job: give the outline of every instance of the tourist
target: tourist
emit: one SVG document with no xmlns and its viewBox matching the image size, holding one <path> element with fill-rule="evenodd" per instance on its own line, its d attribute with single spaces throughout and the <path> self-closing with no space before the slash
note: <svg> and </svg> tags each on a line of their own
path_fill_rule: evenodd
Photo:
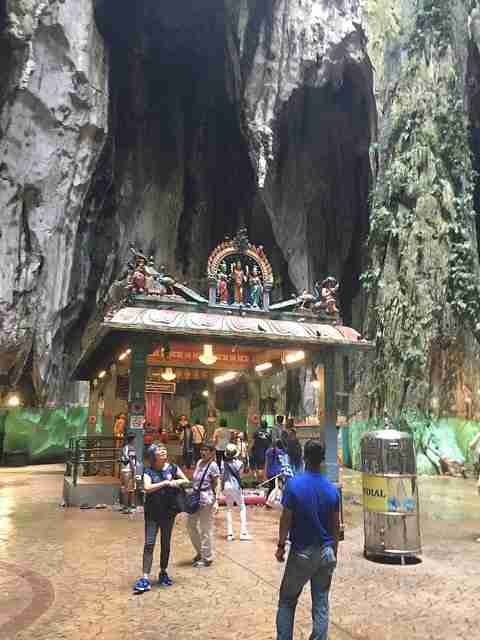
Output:
<svg viewBox="0 0 480 640">
<path fill-rule="evenodd" d="M 227 445 L 230 443 L 231 435 L 230 431 L 227 427 L 227 422 L 225 419 L 221 419 L 219 423 L 219 428 L 216 429 L 213 436 L 216 454 L 217 465 L 220 470 L 221 468 L 224 457 L 224 453 Z"/>
<path fill-rule="evenodd" d="M 182 445 L 182 453 L 183 463 L 186 468 L 189 469 L 193 466 L 194 452 L 194 443 L 192 427 L 191 428 L 190 423 L 187 422 L 183 427 L 180 434 L 180 438 Z"/>
<path fill-rule="evenodd" d="M 126 443 L 121 452 L 121 468 L 120 472 L 121 490 L 120 488 L 123 507 L 122 513 L 126 514 L 135 512 L 135 503 L 136 479 L 135 481 L 137 457 L 135 443 L 136 435 L 133 433 L 129 433 L 126 439 Z"/>
<path fill-rule="evenodd" d="M 304 452 L 306 467 L 306 472 L 297 476 L 288 482 L 285 488 L 282 501 L 283 508 L 280 521 L 278 546 L 276 552 L 276 557 L 279 562 L 284 562 L 287 537 L 290 533 L 291 547 L 280 590 L 277 618 L 277 640 L 292 640 L 295 614 L 298 599 L 306 583 L 311 581 L 313 631 L 310 640 L 327 640 L 329 612 L 329 592 L 333 573 L 335 568 L 339 535 L 339 497 L 336 487 L 320 472 L 326 451 L 320 441 L 311 440 L 306 443 Z"/>
<path fill-rule="evenodd" d="M 180 436 L 187 425 L 190 425 L 189 421 L 186 415 L 183 413 L 180 417 L 178 424 L 175 430 Z"/>
<path fill-rule="evenodd" d="M 134 593 L 143 593 L 151 589 L 150 574 L 152 566 L 154 549 L 159 529 L 161 534 L 161 546 L 159 586 L 170 587 L 173 583 L 167 572 L 170 553 L 171 537 L 176 515 L 176 511 L 173 507 L 177 488 L 189 482 L 177 465 L 168 462 L 168 455 L 165 446 L 152 445 L 148 452 L 151 466 L 144 471 L 143 481 L 146 498 L 144 511 L 145 527 L 145 542 L 143 556 L 143 576 L 134 584 Z"/>
<path fill-rule="evenodd" d="M 284 424 L 284 415 L 276 415 L 276 422 L 272 430 L 272 441 L 275 442 L 281 439 L 285 443 L 287 439 L 287 433 Z"/>
<path fill-rule="evenodd" d="M 200 458 L 200 453 L 201 447 L 205 439 L 206 432 L 204 426 L 200 422 L 198 418 L 194 418 L 194 423 L 192 427 L 193 443 L 193 461 L 195 465 Z"/>
<path fill-rule="evenodd" d="M 126 434 L 127 418 L 126 413 L 119 413 L 115 419 L 113 426 L 113 437 L 114 457 L 116 460 L 121 456 L 121 452 L 119 451 L 122 447 L 122 442 Z M 115 477 L 119 473 L 119 469 L 118 464 L 114 464 L 113 474 Z"/>
<path fill-rule="evenodd" d="M 250 462 L 252 468 L 256 479 L 258 479 L 258 471 L 265 468 L 265 455 L 272 442 L 271 437 L 268 431 L 267 423 L 263 420 L 254 434 Z"/>
<path fill-rule="evenodd" d="M 287 430 L 288 436 L 286 445 L 290 464 L 294 475 L 300 474 L 303 470 L 303 457 L 302 448 L 296 434 L 296 430 L 293 428 L 288 428 Z"/>
<path fill-rule="evenodd" d="M 232 514 L 232 509 L 235 503 L 239 506 L 240 516 L 240 541 L 248 541 L 252 539 L 248 532 L 247 525 L 247 515 L 245 503 L 241 485 L 241 475 L 243 468 L 243 463 L 238 457 L 238 451 L 235 445 L 229 444 L 226 448 L 222 476 L 221 486 L 226 502 L 226 511 L 227 539 L 232 542 L 235 538 L 233 529 Z"/>
<path fill-rule="evenodd" d="M 148 449 L 153 443 L 155 435 L 155 430 L 151 423 L 147 421 L 146 420 L 144 427 L 144 443 L 145 453 L 146 453 Z"/>
<path fill-rule="evenodd" d="M 193 488 L 200 492 L 200 507 L 198 511 L 188 516 L 187 527 L 191 541 L 196 553 L 193 564 L 196 568 L 209 567 L 213 560 L 213 538 L 214 516 L 218 510 L 217 496 L 218 498 L 220 470 L 215 460 L 215 447 L 213 443 L 203 443 L 201 450 L 201 458 L 195 468 L 193 476 Z"/>
<path fill-rule="evenodd" d="M 242 432 L 239 432 L 236 441 L 235 445 L 237 448 L 238 453 L 238 457 L 243 465 L 243 471 L 248 471 L 250 466 L 249 461 L 248 446 L 248 442 L 247 435 Z"/>
<path fill-rule="evenodd" d="M 268 481 L 268 489 L 267 498 L 275 487 L 276 481 L 282 483 L 283 477 L 288 475 L 292 475 L 291 471 L 289 470 L 288 455 L 281 440 L 277 440 L 274 445 L 267 450 L 265 456 L 265 465 L 264 470 L 265 476 Z"/>
<path fill-rule="evenodd" d="M 114 438 L 124 438 L 127 421 L 127 417 L 125 413 L 121 413 L 117 415 L 117 416 L 114 422 L 113 430 L 113 434 Z"/>
<path fill-rule="evenodd" d="M 161 427 L 159 431 L 159 440 L 161 443 L 166 445 L 168 442 L 169 435 L 167 430 L 163 427 Z"/>
</svg>

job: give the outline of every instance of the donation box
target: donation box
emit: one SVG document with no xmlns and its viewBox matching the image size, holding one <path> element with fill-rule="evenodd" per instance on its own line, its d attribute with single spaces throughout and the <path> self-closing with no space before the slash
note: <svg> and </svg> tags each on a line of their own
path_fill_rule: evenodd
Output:
<svg viewBox="0 0 480 640">
<path fill-rule="evenodd" d="M 421 553 L 418 490 L 414 441 L 410 434 L 390 429 L 368 432 L 362 437 L 361 448 L 365 544 L 364 549 L 365 556 L 396 556 L 402 559 L 406 556 L 415 556 Z"/>
</svg>

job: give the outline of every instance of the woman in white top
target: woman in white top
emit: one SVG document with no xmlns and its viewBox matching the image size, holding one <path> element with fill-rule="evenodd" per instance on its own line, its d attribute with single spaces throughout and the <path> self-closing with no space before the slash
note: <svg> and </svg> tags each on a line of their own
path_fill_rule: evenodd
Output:
<svg viewBox="0 0 480 640">
<path fill-rule="evenodd" d="M 233 530 L 232 513 L 232 509 L 235 503 L 239 506 L 240 512 L 240 540 L 247 541 L 252 539 L 248 532 L 247 525 L 247 514 L 241 484 L 241 474 L 243 467 L 243 462 L 236 457 L 238 453 L 237 448 L 232 443 L 226 446 L 224 462 L 222 470 L 222 487 L 227 507 L 226 511 L 227 539 L 232 542 L 235 538 Z"/>
</svg>

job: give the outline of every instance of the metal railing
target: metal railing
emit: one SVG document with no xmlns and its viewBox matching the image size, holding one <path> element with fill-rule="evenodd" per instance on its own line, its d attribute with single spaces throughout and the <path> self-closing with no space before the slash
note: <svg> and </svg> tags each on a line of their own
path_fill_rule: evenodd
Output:
<svg viewBox="0 0 480 640">
<path fill-rule="evenodd" d="M 94 435 L 71 438 L 67 450 L 65 475 L 72 478 L 75 487 L 79 477 L 104 476 L 118 477 L 120 468 L 120 461 L 121 451 L 124 444 L 124 439 L 111 436 L 95 436 Z"/>
</svg>

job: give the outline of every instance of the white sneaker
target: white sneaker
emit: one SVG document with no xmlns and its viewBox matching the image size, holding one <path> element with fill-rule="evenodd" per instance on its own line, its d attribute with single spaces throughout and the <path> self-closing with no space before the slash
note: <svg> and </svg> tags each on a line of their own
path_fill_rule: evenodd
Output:
<svg viewBox="0 0 480 640">
<path fill-rule="evenodd" d="M 230 541 L 234 541 L 235 539 L 235 538 L 234 534 L 228 534 L 227 536 L 227 540 Z"/>
<path fill-rule="evenodd" d="M 240 536 L 240 540 L 243 541 L 250 541 L 254 538 L 247 533 L 241 533 Z"/>
</svg>

